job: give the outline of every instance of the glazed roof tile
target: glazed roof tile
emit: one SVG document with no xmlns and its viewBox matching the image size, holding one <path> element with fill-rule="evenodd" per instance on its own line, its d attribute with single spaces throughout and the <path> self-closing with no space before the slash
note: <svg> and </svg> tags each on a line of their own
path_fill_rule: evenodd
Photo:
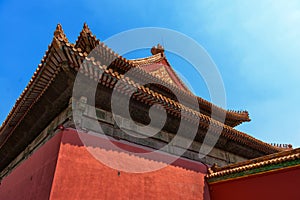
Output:
<svg viewBox="0 0 300 200">
<path fill-rule="evenodd" d="M 242 172 L 259 168 L 261 168 L 272 165 L 283 163 L 290 161 L 299 160 L 300 158 L 300 148 L 296 148 L 298 149 L 287 150 L 289 151 L 283 151 L 276 153 L 253 159 L 233 164 L 223 167 L 212 166 L 209 170 L 209 174 L 207 176 L 208 179 L 220 178 L 234 174 Z M 222 179 L 217 179 L 220 180 Z"/>
<path fill-rule="evenodd" d="M 171 85 L 169 81 L 165 81 L 168 83 L 168 88 L 177 89 L 177 88 L 181 90 L 182 95 L 186 97 L 190 96 L 194 98 L 195 96 L 189 91 L 185 85 L 177 75 L 175 71 L 174 71 L 166 58 L 165 54 L 163 53 L 158 53 L 148 57 L 129 60 L 129 62 L 146 71 L 151 73 L 151 70 L 147 70 L 147 67 L 152 65 L 154 64 L 158 64 L 162 61 L 164 60 L 167 64 L 168 69 L 170 70 L 172 74 L 174 74 L 176 78 L 180 83 L 179 87 L 175 84 L 171 83 Z M 246 121 L 250 121 L 249 114 L 247 111 L 239 111 L 227 110 L 226 113 L 229 118 L 236 120 L 231 126 L 236 126 Z M 204 99 L 200 97 L 196 97 L 200 103 L 200 105 L 207 107 L 205 108 L 210 108 L 212 107 L 215 111 L 218 110 L 218 112 L 224 112 L 224 109 L 221 108 Z M 158 76 L 158 78 L 160 78 L 163 80 L 168 80 L 168 77 L 162 77 Z M 176 90 L 177 94 L 180 91 Z"/>
<path fill-rule="evenodd" d="M 92 65 L 88 65 L 85 63 L 83 68 L 81 72 L 88 76 L 93 77 L 95 69 L 100 70 L 104 70 L 107 74 L 117 79 L 108 79 L 104 80 L 94 76 L 95 80 L 106 81 L 101 83 L 104 85 L 108 85 L 112 88 L 114 84 L 118 81 L 122 81 L 126 85 L 131 85 L 138 89 L 138 95 L 143 99 L 144 97 L 146 103 L 150 105 L 155 103 L 159 103 L 163 104 L 167 108 L 167 112 L 175 116 L 180 116 L 178 115 L 183 114 L 185 119 L 195 123 L 198 123 L 200 119 L 200 124 L 203 128 L 207 128 L 209 124 L 216 128 L 215 131 L 219 130 L 221 127 L 223 130 L 221 135 L 236 142 L 241 143 L 267 153 L 270 153 L 279 151 L 278 148 L 272 146 L 268 144 L 254 138 L 242 132 L 236 130 L 229 126 L 223 124 L 209 117 L 190 108 L 175 101 L 144 86 L 140 86 L 128 77 L 125 77 L 114 71 L 110 69 L 106 69 L 106 66 L 102 66 L 95 62 L 94 63 L 94 59 L 88 58 L 85 59 L 91 61 Z M 127 90 L 132 90 L 129 88 L 123 86 L 124 90 L 118 89 L 122 93 L 127 94 Z M 145 77 L 146 75 L 144 71 L 137 68 L 139 75 Z M 93 70 L 88 68 L 93 67 Z M 79 70 L 79 67 L 76 69 Z M 183 112 L 179 111 L 182 110 Z"/>
<path fill-rule="evenodd" d="M 256 139 L 242 132 L 236 130 L 190 108 L 147 88 L 136 83 L 128 78 L 124 78 L 124 75 L 110 69 L 98 62 L 94 62 L 92 58 L 87 58 L 88 53 L 84 51 L 83 41 L 88 37 L 91 45 L 95 45 L 99 42 L 100 46 L 99 51 L 109 60 L 116 59 L 119 67 L 127 70 L 133 68 L 137 76 L 142 76 L 150 78 L 157 78 L 146 72 L 130 61 L 115 53 L 105 45 L 98 40 L 94 40 L 95 38 L 85 25 L 75 45 L 68 42 L 64 34 L 60 25 L 58 25 L 52 42 L 45 54 L 42 60 L 29 83 L 16 102 L 13 108 L 0 128 L 1 146 L 5 143 L 6 139 L 12 134 L 14 129 L 22 120 L 38 99 L 42 96 L 61 69 L 61 62 L 68 62 L 69 66 L 78 70 L 80 65 L 84 59 L 88 60 L 94 65 L 92 69 L 86 66 L 82 69 L 85 74 L 97 80 L 97 70 L 103 70 L 111 78 L 105 79 L 99 79 L 109 87 L 111 87 L 118 80 L 137 88 L 140 95 L 139 98 L 147 97 L 144 103 L 149 103 L 158 102 L 163 104 L 172 115 L 179 116 L 179 110 L 183 110 L 185 118 L 190 121 L 200 120 L 200 124 L 203 128 L 207 128 L 208 124 L 212 124 L 214 126 L 223 128 L 222 135 L 226 138 L 259 150 L 266 153 L 271 153 L 279 151 L 279 149 Z M 232 112 L 228 112 L 234 117 L 238 118 L 246 113 Z M 204 104 L 214 106 L 209 102 L 197 97 L 199 101 Z M 193 95 L 181 90 L 179 92 L 187 96 Z M 153 56 L 151 62 L 156 61 L 159 56 Z M 119 91 L 124 92 L 121 87 Z M 216 107 L 222 111 L 223 109 Z"/>
</svg>

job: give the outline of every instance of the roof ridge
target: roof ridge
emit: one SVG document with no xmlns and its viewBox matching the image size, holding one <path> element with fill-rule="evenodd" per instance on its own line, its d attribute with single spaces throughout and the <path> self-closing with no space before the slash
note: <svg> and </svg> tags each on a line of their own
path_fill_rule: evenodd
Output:
<svg viewBox="0 0 300 200">
<path fill-rule="evenodd" d="M 161 100 L 165 102 L 169 105 L 170 104 L 180 109 L 175 109 L 178 110 L 183 109 L 187 112 L 192 114 L 191 116 L 197 115 L 197 116 L 201 118 L 207 122 L 212 123 L 215 125 L 220 127 L 224 129 L 224 130 L 225 131 L 220 134 L 228 138 L 239 142 L 244 139 L 244 144 L 246 144 L 247 140 L 254 141 L 264 146 L 269 149 L 280 151 L 278 148 L 276 148 L 269 144 L 261 141 L 247 134 L 237 130 L 214 119 L 210 118 L 202 113 L 198 112 L 193 109 L 171 99 L 150 89 L 149 88 L 144 86 L 140 86 L 140 87 L 145 89 L 149 95 L 153 96 L 155 98 L 159 101 Z M 97 63 L 94 62 L 93 59 L 89 58 L 87 59 L 91 61 L 94 66 L 102 68 L 104 71 L 114 77 L 116 77 L 123 80 L 129 84 L 133 86 L 138 88 L 139 84 L 132 80 L 131 78 L 127 77 L 124 78 L 124 75 L 119 75 L 119 73 L 117 72 L 112 71 L 112 69 L 108 70 L 107 71 L 106 66 L 102 66 Z M 89 73 L 93 70 L 89 70 L 85 69 L 87 73 Z M 90 65 L 87 67 L 91 67 Z M 259 149 L 263 151 L 261 148 Z"/>
<path fill-rule="evenodd" d="M 18 101 L 22 100 L 23 102 L 25 93 L 34 89 L 32 82 L 36 81 L 37 77 L 44 75 L 41 70 L 45 65 L 49 60 L 49 62 L 53 59 L 51 57 L 50 61 L 48 58 L 51 52 L 60 54 L 62 52 L 56 52 L 60 49 L 64 49 L 64 59 L 71 59 L 70 62 L 71 62 L 70 67 L 77 66 L 80 62 L 74 57 L 78 56 L 79 60 L 83 60 L 87 57 L 87 53 L 78 48 L 73 44 L 70 43 L 62 38 L 54 37 L 52 42 L 49 46 L 44 57 L 41 62 L 42 63 L 38 65 L 38 69 L 34 73 L 34 75 L 29 83 L 19 98 Z M 212 123 L 225 129 L 222 133 L 222 135 L 227 138 L 238 142 L 242 144 L 247 144 L 251 147 L 259 150 L 263 152 L 267 152 L 279 150 L 263 142 L 244 133 L 238 131 L 229 126 L 223 124 L 202 114 L 202 127 L 205 128 L 207 124 Z M 161 100 L 170 105 L 170 109 L 177 108 L 170 111 L 175 115 L 178 110 L 183 108 L 183 106 L 177 102 L 153 91 L 148 89 L 145 91 L 159 101 Z M 136 67 L 126 59 L 110 50 L 104 43 L 101 43 L 102 48 L 110 53 L 109 54 L 118 56 L 119 60 L 124 63 L 125 63 L 124 68 L 133 68 L 140 71 L 144 71 Z M 0 127 L 0 132 L 2 131 L 5 125 L 15 113 L 17 107 L 21 106 L 21 103 L 16 103 L 14 107 L 11 111 L 9 115 L 4 122 L 5 124 Z M 199 119 L 195 117 L 202 113 L 197 113 L 192 109 L 188 107 L 184 108 L 188 113 L 192 113 L 192 118 Z M 133 81 L 130 81 L 129 84 L 137 86 Z M 74 52 L 74 54 L 69 54 L 70 50 Z M 150 77 L 155 77 L 148 73 L 147 73 Z M 144 86 L 139 86 L 143 90 Z M 41 95 L 44 93 L 42 92 L 37 95 Z M 97 63 L 97 67 L 101 64 Z M 255 141 L 254 145 L 251 141 Z M 49 63 L 45 66 L 47 66 L 52 63 Z M 184 92 L 183 89 L 179 91 Z M 36 100 L 32 100 L 33 103 Z M 27 111 L 30 109 L 28 107 Z M 73 62 L 77 62 L 73 64 Z M 56 73 L 55 71 L 52 73 Z M 194 114 L 198 114 L 194 116 Z M 17 120 L 20 121 L 21 119 Z M 51 48 L 54 47 L 54 49 Z M 117 74 L 117 72 L 114 73 Z"/>
<path fill-rule="evenodd" d="M 177 86 L 176 85 L 165 82 L 164 80 L 158 79 L 159 80 L 163 82 L 173 89 L 175 89 L 175 88 L 185 96 L 195 97 L 200 101 L 208 106 L 210 106 L 216 108 L 219 112 L 224 111 L 231 114 L 232 116 L 239 117 L 244 117 L 243 119 L 246 121 L 250 121 L 248 113 L 248 111 L 239 111 L 227 110 L 212 103 L 198 96 L 194 95 L 194 94 L 181 89 Z M 146 70 L 141 67 L 137 67 L 134 69 L 139 70 L 141 70 L 146 73 L 157 78 L 159 77 L 147 72 Z M 149 58 L 153 58 L 150 56 L 145 59 Z M 166 56 L 161 57 L 164 58 L 167 60 L 165 57 Z M 155 54 L 154 56 L 158 55 L 160 54 Z M 174 71 L 172 68 L 172 67 L 169 68 Z M 134 61 L 133 64 L 136 64 Z M 129 60 L 129 62 L 131 61 L 133 60 Z M 178 77 L 177 78 L 180 80 Z"/>
<path fill-rule="evenodd" d="M 138 65 L 139 63 L 140 62 L 151 59 L 157 60 L 155 59 L 159 60 L 160 58 L 164 58 L 165 56 L 166 55 L 158 54 L 153 54 L 155 55 L 151 55 L 146 57 L 139 58 L 129 59 L 127 59 L 133 62 L 137 62 Z"/>
<path fill-rule="evenodd" d="M 83 34 L 88 34 L 92 35 L 92 37 L 100 43 L 97 44 L 103 46 L 103 48 L 110 53 L 111 50 L 113 56 L 120 59 L 124 62 L 130 65 L 133 65 L 134 68 L 138 66 L 143 64 L 143 62 L 148 64 L 149 62 L 154 61 L 154 62 L 159 60 L 160 59 L 166 59 L 167 63 L 171 66 L 164 55 L 161 54 L 163 53 L 158 53 L 144 58 L 132 59 L 127 59 L 124 57 L 120 55 L 115 52 L 104 43 L 99 40 L 93 35 L 88 26 L 85 22 L 84 25 L 79 37 L 77 41 L 76 42 L 75 47 L 80 48 L 82 49 L 81 45 L 80 44 L 87 42 L 84 40 L 79 41 Z M 241 121 L 237 124 L 239 124 L 245 121 L 250 121 L 249 115 L 247 111 L 238 111 L 228 110 L 214 104 L 200 97 L 181 89 L 180 88 L 176 86 L 177 90 L 179 90 L 184 93 L 188 94 L 188 96 L 192 96 L 190 95 L 196 96 L 201 103 L 206 104 L 206 106 L 215 108 L 219 112 L 226 112 L 228 117 L 229 116 L 236 119 L 235 120 Z M 183 84 L 181 80 L 177 77 L 181 83 L 182 84 Z M 146 73 L 152 75 L 150 76 L 154 76 L 151 74 L 146 72 Z M 87 52 L 88 54 L 91 52 Z M 174 83 L 172 86 L 174 87 Z M 83 47 L 84 52 L 85 51 Z"/>
<path fill-rule="evenodd" d="M 167 58 L 165 58 L 166 61 L 170 69 L 175 76 L 178 80 L 182 87 L 185 88 L 185 92 L 189 93 L 193 94 L 192 93 L 189 89 L 181 79 L 170 64 Z"/>
<path fill-rule="evenodd" d="M 92 34 L 92 33 L 89 27 L 85 21 L 83 27 L 82 31 L 86 32 L 84 33 L 88 33 Z"/>
<path fill-rule="evenodd" d="M 19 110 L 22 105 L 20 102 L 24 100 L 26 97 L 26 95 L 31 95 L 28 93 L 32 92 L 31 88 L 39 77 L 39 73 L 43 70 L 48 58 L 51 53 L 51 49 L 61 45 L 60 43 L 63 42 L 70 45 L 70 44 L 67 39 L 65 39 L 60 36 L 64 36 L 62 29 L 60 24 L 58 24 L 56 28 L 54 36 L 52 41 L 45 52 L 45 53 L 40 63 L 31 77 L 28 83 L 25 88 L 21 93 L 15 103 L 11 110 L 5 119 L 2 123 L 0 127 L 0 134 L 1 134 L 6 124 L 7 124 L 11 121 L 14 114 L 16 110 Z M 31 100 L 34 102 L 38 100 L 38 98 L 37 98 Z M 2 145 L 3 144 L 4 144 L 6 139 L 4 139 L 4 141 L 1 145 L 0 143 L 0 149 Z M 42 89 L 44 90 L 48 89 L 46 87 Z M 26 113 L 21 117 L 23 118 L 26 114 Z M 53 76 L 56 76 L 55 72 Z M 17 123 L 19 123 L 19 119 Z M 52 80 L 49 81 L 52 82 Z"/>
<path fill-rule="evenodd" d="M 255 163 L 259 163 L 263 161 L 270 160 L 281 157 L 288 156 L 294 154 L 300 154 L 300 148 L 296 148 L 298 149 L 293 149 L 284 151 L 280 151 L 276 153 L 271 154 L 264 156 L 252 159 L 240 162 L 228 165 L 223 167 L 219 167 L 215 166 L 214 169 L 215 172 L 223 171 L 229 169 L 237 168 L 238 167 Z"/>
<path fill-rule="evenodd" d="M 300 159 L 300 148 L 296 148 L 298 149 L 294 149 L 287 151 L 283 151 L 268 155 L 253 159 L 244 161 L 237 163 L 225 166 L 226 167 L 220 167 L 220 168 L 215 165 L 213 167 L 209 168 L 209 173 L 206 177 L 209 179 L 228 175 L 241 172 L 244 171 L 262 167 L 270 165 L 278 164 L 283 162 L 290 161 L 297 159 Z"/>
<path fill-rule="evenodd" d="M 85 21 L 82 29 L 77 39 L 74 44 L 76 48 L 80 48 L 83 51 L 89 54 L 96 46 L 100 44 L 100 40 L 94 35 L 88 26 L 86 22 Z"/>
<path fill-rule="evenodd" d="M 66 42 L 68 42 L 68 40 L 64 32 L 60 23 L 58 23 L 56 27 L 56 30 L 54 32 L 54 37 L 58 38 L 56 39 L 61 39 Z"/>
<path fill-rule="evenodd" d="M 158 53 L 147 57 L 134 59 L 129 59 L 128 61 L 134 64 L 138 65 L 138 67 L 139 67 L 147 73 L 149 73 L 141 67 L 140 66 L 146 65 L 153 64 L 153 62 L 158 62 L 162 60 L 163 59 L 165 59 L 173 73 L 175 74 L 177 78 L 184 87 L 186 87 L 185 85 L 182 81 L 178 76 L 174 70 L 171 66 L 166 57 L 167 56 L 160 54 L 162 53 Z M 241 118 L 246 121 L 250 121 L 248 111 L 240 111 L 225 109 L 210 102 L 200 97 L 195 95 L 190 92 L 188 92 L 177 87 L 176 85 L 172 84 L 172 86 L 175 86 L 182 91 L 190 96 L 196 96 L 201 103 L 208 105 L 206 106 L 211 106 L 219 110 L 223 110 L 232 115 L 232 117 Z"/>
</svg>

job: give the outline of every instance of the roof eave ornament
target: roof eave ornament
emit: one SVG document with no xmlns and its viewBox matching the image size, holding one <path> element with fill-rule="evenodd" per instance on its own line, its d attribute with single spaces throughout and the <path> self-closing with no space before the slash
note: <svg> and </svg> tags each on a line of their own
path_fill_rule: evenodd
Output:
<svg viewBox="0 0 300 200">
<path fill-rule="evenodd" d="M 63 30 L 61 24 L 57 24 L 57 25 L 56 29 L 54 33 L 54 37 L 60 40 L 62 40 L 68 43 L 68 39 L 67 39 L 66 35 L 65 35 Z"/>
<path fill-rule="evenodd" d="M 163 56 L 164 54 L 164 47 L 162 45 L 158 44 L 156 45 L 158 46 L 153 46 L 151 49 L 152 56 L 153 55 L 161 53 Z"/>
<path fill-rule="evenodd" d="M 86 22 L 85 21 L 83 27 L 82 32 L 83 32 L 92 34 L 91 31 Z"/>
</svg>

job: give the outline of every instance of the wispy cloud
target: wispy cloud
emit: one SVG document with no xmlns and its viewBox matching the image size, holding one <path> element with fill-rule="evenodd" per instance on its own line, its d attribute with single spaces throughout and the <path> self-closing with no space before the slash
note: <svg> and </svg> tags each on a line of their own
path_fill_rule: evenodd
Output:
<svg viewBox="0 0 300 200">
<path fill-rule="evenodd" d="M 145 3 L 138 2 L 126 3 L 127 8 L 134 8 L 135 12 L 128 16 L 135 18 L 134 24 L 127 28 L 146 26 L 162 26 L 180 31 L 194 38 L 207 49 L 218 66 L 223 77 L 228 99 L 228 107 L 232 109 L 248 109 L 253 121 L 238 128 L 268 142 L 289 142 L 300 147 L 300 141 L 292 138 L 299 138 L 300 131 L 297 127 L 300 121 L 297 113 L 300 113 L 300 94 L 298 90 L 300 83 L 300 58 L 299 54 L 300 42 L 298 38 L 300 34 L 300 2 L 295 0 L 287 1 L 204 1 L 181 3 L 181 1 L 174 1 L 172 5 L 161 3 L 155 1 L 145 7 Z M 194 87 L 196 93 L 201 95 L 202 91 L 196 89 L 197 79 L 188 80 Z M 89 5 L 95 11 L 99 9 L 94 5 Z M 184 70 L 176 69 L 186 77 Z M 100 18 L 103 14 L 95 12 Z M 133 16 L 139 16 L 138 20 Z"/>
<path fill-rule="evenodd" d="M 184 2 L 177 0 L 171 2 L 167 1 L 78 1 L 71 5 L 55 0 L 54 2 L 41 5 L 40 1 L 29 4 L 11 1 L 0 6 L 2 22 L 6 28 L 1 34 L 4 56 L 1 60 L 2 64 L 8 72 L 2 71 L 1 75 L 6 78 L 0 80 L 3 86 L 12 84 L 6 80 L 11 80 L 14 84 L 18 82 L 18 77 L 23 77 L 22 85 L 18 83 L 19 89 L 7 98 L 6 106 L 0 108 L 1 113 L 0 118 L 4 118 L 15 100 L 27 83 L 36 66 L 33 62 L 38 62 L 45 48 L 52 36 L 51 32 L 57 22 L 61 22 L 69 38 L 73 39 L 77 37 L 83 22 L 87 21 L 93 32 L 102 40 L 122 31 L 133 28 L 148 26 L 156 26 L 174 29 L 188 35 L 198 41 L 209 53 L 219 68 L 225 84 L 228 107 L 232 109 L 248 109 L 253 121 L 238 128 L 268 142 L 290 142 L 300 147 L 300 119 L 298 115 L 300 111 L 300 95 L 299 91 L 300 81 L 299 77 L 300 71 L 300 42 L 298 38 L 300 34 L 300 2 L 295 0 L 261 1 L 257 0 L 251 1 L 190 1 Z M 186 74 L 185 68 L 180 66 L 174 66 L 189 82 L 200 96 L 207 96 L 199 83 L 200 80 Z M 32 68 L 24 67 L 18 70 L 20 66 L 32 66 Z M 21 44 L 28 50 L 22 51 Z M 176 65 L 176 61 L 171 61 L 172 65 Z M 14 54 L 7 54 L 7 52 L 14 52 Z"/>
<path fill-rule="evenodd" d="M 206 19 L 205 26 L 206 33 L 216 36 L 223 35 L 223 41 L 220 41 L 220 51 L 222 51 L 222 47 L 239 52 L 226 59 L 235 59 L 235 66 L 222 65 L 225 60 L 219 60 L 215 57 L 224 69 L 220 69 L 226 74 L 226 70 L 233 68 L 231 79 L 236 79 L 236 81 L 226 81 L 232 84 L 227 86 L 227 93 L 232 99 L 228 101 L 233 107 L 236 102 L 242 100 L 253 118 L 253 122 L 240 127 L 240 129 L 247 131 L 266 141 L 273 142 L 289 142 L 299 146 L 300 141 L 292 138 L 299 138 L 300 132 L 298 125 L 300 122 L 298 115 L 300 111 L 300 94 L 298 91 L 300 84 L 299 73 L 300 75 L 300 62 L 299 58 L 300 42 L 298 38 L 300 34 L 300 4 L 296 1 L 257 1 L 251 2 L 239 1 L 239 2 L 223 4 L 222 6 L 218 4 L 212 4 Z M 243 89 L 239 91 L 238 95 L 232 93 L 236 92 L 237 85 L 244 85 Z M 241 98 L 246 95 L 248 98 Z"/>
</svg>

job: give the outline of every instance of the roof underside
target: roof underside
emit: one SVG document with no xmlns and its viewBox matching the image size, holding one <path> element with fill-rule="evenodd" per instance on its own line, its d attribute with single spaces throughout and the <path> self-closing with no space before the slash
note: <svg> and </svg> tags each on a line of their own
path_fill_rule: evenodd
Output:
<svg viewBox="0 0 300 200">
<path fill-rule="evenodd" d="M 2 168 L 31 142 L 37 134 L 43 130 L 49 123 L 67 104 L 72 94 L 72 90 L 75 73 L 79 72 L 84 74 L 91 79 L 98 80 L 104 87 L 113 88 L 118 81 L 125 85 L 130 85 L 136 88 L 138 91 L 134 98 L 142 104 L 147 106 L 159 103 L 163 105 L 169 114 L 175 118 L 181 116 L 181 111 L 185 114 L 183 119 L 200 125 L 201 129 L 206 130 L 210 124 L 223 129 L 221 137 L 228 141 L 220 145 L 224 148 L 231 148 L 230 143 L 241 145 L 231 150 L 239 155 L 239 148 L 246 147 L 258 153 L 251 156 L 253 157 L 273 153 L 280 151 L 279 149 L 256 139 L 246 134 L 232 128 L 245 121 L 250 121 L 247 111 L 243 112 L 227 111 L 214 105 L 200 97 L 196 97 L 199 103 L 200 112 L 196 111 L 191 103 L 191 98 L 196 98 L 182 82 L 169 64 L 163 52 L 159 51 L 153 51 L 154 55 L 147 58 L 132 60 L 128 60 L 117 54 L 107 47 L 94 36 L 85 24 L 75 45 L 69 43 L 60 25 L 57 26 L 53 40 L 46 53 L 29 83 L 17 101 L 15 105 L 0 128 L 0 163 Z M 226 117 L 225 124 L 221 123 L 217 117 L 212 119 L 210 116 L 213 108 L 221 115 L 225 113 Z M 184 104 L 181 104 L 169 94 L 168 87 L 171 91 L 175 91 L 185 99 Z M 139 84 L 137 81 L 142 79 L 161 83 L 151 87 L 147 87 Z M 101 55 L 101 60 L 96 60 L 88 54 L 97 46 L 96 54 Z M 131 68 L 133 72 L 134 80 L 131 80 L 123 74 Z M 126 87 L 123 87 L 119 92 L 126 95 Z M 83 60 L 88 62 L 80 69 Z M 98 77 L 100 71 L 104 72 L 104 76 Z M 39 111 L 47 109 L 41 116 Z M 167 87 L 160 88 L 160 85 Z"/>
</svg>

